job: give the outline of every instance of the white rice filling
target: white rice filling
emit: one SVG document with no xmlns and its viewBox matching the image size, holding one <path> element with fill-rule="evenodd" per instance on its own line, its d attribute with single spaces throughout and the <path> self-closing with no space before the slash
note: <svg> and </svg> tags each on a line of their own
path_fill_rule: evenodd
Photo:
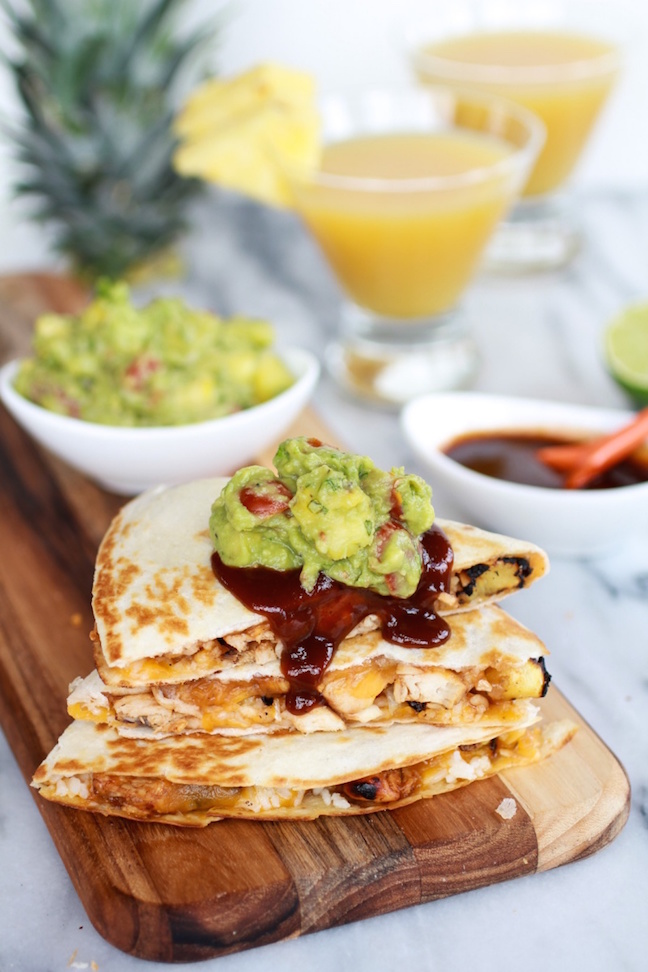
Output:
<svg viewBox="0 0 648 972">
<path fill-rule="evenodd" d="M 89 795 L 89 789 L 86 781 L 76 776 L 64 778 L 60 778 L 56 781 L 55 790 L 55 795 L 60 798 L 73 797 L 87 799 Z"/>
<path fill-rule="evenodd" d="M 333 806 L 339 809 L 348 809 L 351 805 L 344 796 L 325 787 L 320 787 L 309 790 L 298 790 L 285 787 L 249 787 L 245 789 L 246 797 L 243 802 L 245 808 L 255 813 L 277 809 L 283 806 L 300 806 L 305 798 L 312 795 L 322 801 L 325 806 Z M 87 800 L 90 794 L 91 773 L 82 777 L 74 776 L 58 778 L 54 786 L 54 796 L 62 800 L 74 798 Z"/>
<path fill-rule="evenodd" d="M 449 766 L 445 775 L 445 780 L 449 783 L 453 783 L 459 780 L 466 780 L 471 781 L 482 778 L 490 769 L 491 762 L 488 756 L 480 756 L 467 760 L 463 758 L 460 752 L 454 751 L 451 758 Z"/>
</svg>

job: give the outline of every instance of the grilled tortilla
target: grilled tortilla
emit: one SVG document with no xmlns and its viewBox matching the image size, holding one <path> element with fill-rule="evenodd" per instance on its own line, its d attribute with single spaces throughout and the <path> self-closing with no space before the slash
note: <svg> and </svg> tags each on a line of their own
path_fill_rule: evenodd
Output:
<svg viewBox="0 0 648 972">
<path fill-rule="evenodd" d="M 113 728 L 89 722 L 73 721 L 36 773 L 32 783 L 46 799 L 74 807 L 135 819 L 199 827 L 224 817 L 264 819 L 312 819 L 321 815 L 351 815 L 398 807 L 495 774 L 506 768 L 537 762 L 565 744 L 574 732 L 573 723 L 559 722 L 543 728 L 534 724 L 538 718 L 535 707 L 529 702 L 515 725 L 496 733 L 492 727 L 439 727 L 427 725 L 395 725 L 388 729 L 364 727 L 311 735 L 295 733 L 239 737 L 199 734 L 144 741 L 121 737 Z"/>
<path fill-rule="evenodd" d="M 45 799 L 108 815 L 197 827 L 225 817 L 264 819 L 312 819 L 322 815 L 351 815 L 398 807 L 546 757 L 568 741 L 576 728 L 569 722 L 539 725 L 539 711 L 531 700 L 543 695 L 548 683 L 540 640 L 493 603 L 541 576 L 548 569 L 545 554 L 537 547 L 460 524 L 437 520 L 453 546 L 454 565 L 450 588 L 436 597 L 435 611 L 450 619 L 438 643 L 408 635 L 400 645 L 383 637 L 380 620 L 370 614 L 352 614 L 327 662 L 318 669 L 317 693 L 296 697 L 284 671 L 286 650 L 264 617 L 246 608 L 217 578 L 211 565 L 212 545 L 208 530 L 210 506 L 226 480 L 204 480 L 182 486 L 152 490 L 126 505 L 111 524 L 98 553 L 93 589 L 95 672 L 73 683 L 68 705 L 73 721 L 31 781 Z M 416 610 L 417 625 L 439 623 L 428 602 Z M 290 625 L 279 629 L 289 642 L 295 615 L 286 610 Z M 300 652 L 309 636 L 297 635 L 295 646 Z M 336 599 L 330 611 L 346 618 Z M 369 608 L 379 614 L 383 605 L 372 601 Z M 451 563 L 444 540 L 445 567 Z"/>
<path fill-rule="evenodd" d="M 544 696 L 549 680 L 542 660 L 546 650 L 539 638 L 497 606 L 492 605 L 450 617 L 451 638 L 434 649 L 407 648 L 385 641 L 378 631 L 365 631 L 343 641 L 318 686 L 325 702 L 304 714 L 293 715 L 286 707 L 285 696 L 290 686 L 281 671 L 278 646 L 246 640 L 244 631 L 236 640 L 238 649 L 223 644 L 219 671 L 184 681 L 125 687 L 107 685 L 97 672 L 74 682 L 67 706 L 71 717 L 113 724 L 121 733 L 146 737 L 181 732 L 212 732 L 235 734 L 297 730 L 303 732 L 339 731 L 357 723 L 385 726 L 397 722 L 423 722 L 438 725 L 504 725 L 519 718 L 519 700 Z"/>
<path fill-rule="evenodd" d="M 274 652 L 273 636 L 264 617 L 249 610 L 216 580 L 210 562 L 212 548 L 207 526 L 212 502 L 224 484 L 224 479 L 208 479 L 170 488 L 156 488 L 128 503 L 113 521 L 99 549 L 93 588 L 95 662 L 105 684 L 127 687 L 185 681 L 210 675 L 223 669 L 228 650 L 238 642 L 262 644 Z M 494 602 L 536 580 L 549 569 L 546 554 L 534 545 L 438 518 L 435 522 L 445 531 L 455 552 L 451 591 L 440 595 L 436 608 L 439 614 L 450 615 Z"/>
</svg>

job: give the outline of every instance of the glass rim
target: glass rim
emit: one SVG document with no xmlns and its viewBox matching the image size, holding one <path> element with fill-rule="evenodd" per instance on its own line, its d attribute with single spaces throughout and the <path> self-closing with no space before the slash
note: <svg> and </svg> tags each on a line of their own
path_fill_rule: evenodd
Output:
<svg viewBox="0 0 648 972">
<path fill-rule="evenodd" d="M 511 152 L 493 164 L 477 166 L 461 173 L 445 175 L 404 177 L 398 178 L 342 175 L 299 167 L 282 165 L 283 172 L 291 181 L 334 189 L 370 192 L 409 193 L 439 191 L 485 182 L 532 163 L 543 146 L 546 135 L 546 126 L 533 112 L 518 104 L 500 96 L 464 91 L 456 91 L 440 85 L 427 85 L 423 87 L 399 88 L 365 88 L 358 91 L 322 94 L 320 101 L 324 105 L 337 101 L 348 104 L 364 97 L 414 98 L 421 103 L 432 98 L 475 105 L 491 111 L 495 117 L 514 119 L 526 129 L 528 136 L 525 145 L 517 146 L 500 130 L 482 132 L 467 125 L 454 125 L 450 119 L 447 128 L 490 135 L 511 146 Z M 383 131 L 367 132 L 368 137 L 394 133 L 394 128 L 387 128 Z M 419 134 L 416 130 L 396 129 L 399 134 Z M 346 139 L 328 139 L 328 145 Z"/>
<path fill-rule="evenodd" d="M 611 49 L 590 58 L 580 58 L 563 64 L 529 65 L 513 65 L 479 64 L 459 61 L 441 54 L 426 51 L 423 43 L 410 50 L 410 58 L 413 65 L 423 71 L 428 67 L 433 68 L 434 72 L 445 79 L 470 83 L 504 83 L 549 84 L 564 80 L 582 80 L 612 73 L 621 68 L 622 54 L 618 47 L 611 45 Z M 458 33 L 446 36 L 445 41 L 465 35 Z M 498 31 L 480 31 L 485 34 L 504 32 Z M 507 32 L 516 33 L 512 30 Z"/>
</svg>

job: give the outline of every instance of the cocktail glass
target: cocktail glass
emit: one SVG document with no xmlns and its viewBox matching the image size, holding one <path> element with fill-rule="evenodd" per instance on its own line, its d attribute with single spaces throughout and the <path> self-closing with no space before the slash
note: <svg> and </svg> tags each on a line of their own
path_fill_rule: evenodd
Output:
<svg viewBox="0 0 648 972">
<path fill-rule="evenodd" d="M 346 296 L 335 342 L 326 350 L 329 369 L 344 387 L 367 400 L 397 406 L 423 392 L 461 387 L 471 379 L 476 367 L 476 349 L 459 304 L 495 228 L 523 186 L 543 141 L 542 124 L 529 112 L 510 102 L 439 88 L 409 89 L 401 92 L 370 90 L 351 97 L 328 97 L 321 106 L 325 144 L 321 167 L 315 171 L 294 171 L 287 173 L 295 207 L 323 253 Z"/>
<path fill-rule="evenodd" d="M 546 141 L 522 194 L 522 199 L 499 229 L 487 251 L 486 262 L 494 269 L 519 271 L 556 268 L 567 264 L 579 249 L 582 234 L 563 191 L 585 147 L 620 69 L 620 48 L 610 22 L 617 6 L 576 0 L 536 3 L 483 0 L 452 0 L 427 27 L 421 25 L 408 32 L 408 48 L 414 71 L 422 82 L 510 98 L 534 112 L 545 124 Z"/>
</svg>

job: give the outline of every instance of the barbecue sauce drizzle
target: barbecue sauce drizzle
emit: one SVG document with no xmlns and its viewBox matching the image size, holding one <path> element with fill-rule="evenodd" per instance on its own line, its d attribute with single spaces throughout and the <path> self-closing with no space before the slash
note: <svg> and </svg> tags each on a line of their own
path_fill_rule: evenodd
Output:
<svg viewBox="0 0 648 972">
<path fill-rule="evenodd" d="M 261 566 L 245 567 L 228 567 L 214 551 L 211 562 L 214 574 L 229 591 L 251 610 L 266 617 L 274 633 L 284 646 L 281 657 L 281 669 L 290 686 L 285 705 L 292 714 L 301 714 L 324 702 L 318 690 L 319 681 L 329 665 L 337 647 L 359 622 L 369 615 L 378 615 L 383 637 L 388 641 L 405 647 L 432 648 L 445 642 L 451 634 L 448 624 L 434 612 L 437 595 L 449 591 L 453 554 L 452 547 L 441 529 L 434 525 L 421 537 L 422 573 L 416 592 L 408 599 L 382 595 L 367 589 L 348 586 L 321 573 L 312 592 L 307 592 L 300 584 L 300 570 L 280 571 Z"/>
</svg>

